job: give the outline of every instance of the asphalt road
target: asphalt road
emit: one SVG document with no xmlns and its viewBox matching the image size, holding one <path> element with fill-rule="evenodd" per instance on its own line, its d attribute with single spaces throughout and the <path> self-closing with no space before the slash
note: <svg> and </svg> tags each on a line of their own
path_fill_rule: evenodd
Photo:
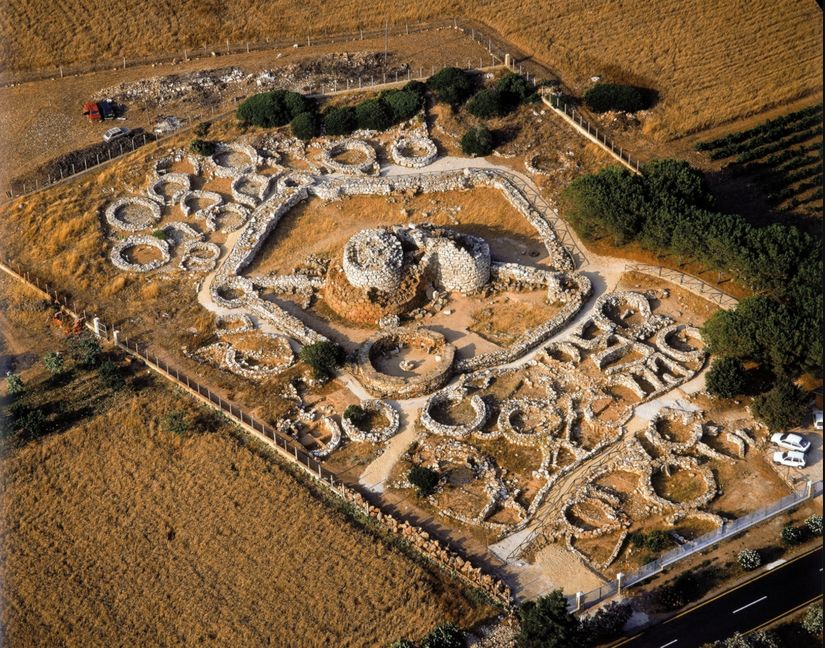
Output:
<svg viewBox="0 0 825 648">
<path fill-rule="evenodd" d="M 664 622 L 612 646 L 626 648 L 697 648 L 705 643 L 726 638 L 738 631 L 744 633 L 754 630 L 784 615 L 817 599 L 823 592 L 823 550 L 821 546 L 815 550 L 768 570 L 763 567 L 761 573 L 750 581 L 684 611 Z"/>
</svg>

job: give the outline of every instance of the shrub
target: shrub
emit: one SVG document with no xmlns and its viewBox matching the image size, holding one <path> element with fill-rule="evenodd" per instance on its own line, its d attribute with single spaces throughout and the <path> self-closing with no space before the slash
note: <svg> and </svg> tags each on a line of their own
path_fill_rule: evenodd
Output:
<svg viewBox="0 0 825 648">
<path fill-rule="evenodd" d="M 117 391 L 125 385 L 124 379 L 117 365 L 111 359 L 107 358 L 102 362 L 98 368 L 98 375 L 104 387 Z"/>
<path fill-rule="evenodd" d="M 355 111 L 357 123 L 359 129 L 374 130 L 382 131 L 390 127 L 393 123 L 393 116 L 391 110 L 382 99 L 372 99 L 363 102 L 356 106 Z"/>
<path fill-rule="evenodd" d="M 740 566 L 745 570 L 750 571 L 756 569 L 762 564 L 761 556 L 757 550 L 746 548 L 738 553 L 737 560 Z"/>
<path fill-rule="evenodd" d="M 422 103 L 422 96 L 417 92 L 413 90 L 394 90 L 383 94 L 382 99 L 390 110 L 393 122 L 401 122 L 410 119 L 420 110 Z"/>
<path fill-rule="evenodd" d="M 74 361 L 82 368 L 93 368 L 98 365 L 101 359 L 101 350 L 98 339 L 90 333 L 80 333 L 70 337 L 68 341 L 68 347 L 69 353 Z"/>
<path fill-rule="evenodd" d="M 780 377 L 769 391 L 754 398 L 751 408 L 754 415 L 773 431 L 795 427 L 804 417 L 807 399 L 804 393 L 788 377 Z"/>
<path fill-rule="evenodd" d="M 455 67 L 446 67 L 436 73 L 427 80 L 427 86 L 434 94 L 438 101 L 447 103 L 454 107 L 459 106 L 467 100 L 472 93 L 473 89 L 473 82 L 467 73 L 460 69 Z"/>
<path fill-rule="evenodd" d="M 420 648 L 463 648 L 467 645 L 463 633 L 454 624 L 449 623 L 436 626 L 428 635 L 424 637 L 420 643 Z"/>
<path fill-rule="evenodd" d="M 407 477 L 409 482 L 416 487 L 417 492 L 420 497 L 425 497 L 429 495 L 435 490 L 440 478 L 438 472 L 422 466 L 413 466 L 409 471 Z"/>
<path fill-rule="evenodd" d="M 160 240 L 167 240 L 168 236 L 166 231 L 162 229 L 157 229 L 152 232 L 152 236 Z"/>
<path fill-rule="evenodd" d="M 821 604 L 815 603 L 808 608 L 802 621 L 802 627 L 809 633 L 813 635 L 818 636 L 822 634 L 823 626 L 823 609 Z"/>
<path fill-rule="evenodd" d="M 467 104 L 467 110 L 475 116 L 484 119 L 499 116 L 503 116 L 510 112 L 510 103 L 505 95 L 496 88 L 487 88 L 477 93 L 471 98 Z"/>
<path fill-rule="evenodd" d="M 62 353 L 55 351 L 50 351 L 45 354 L 43 358 L 44 365 L 51 375 L 54 376 L 61 374 L 64 370 L 64 357 Z"/>
<path fill-rule="evenodd" d="M 210 156 L 214 154 L 216 149 L 216 143 L 210 140 L 194 139 L 190 144 L 190 149 L 197 154 L 205 156 Z"/>
<path fill-rule="evenodd" d="M 344 358 L 343 348 L 330 341 L 320 341 L 303 346 L 299 353 L 299 358 L 312 368 L 315 378 L 321 380 L 325 380 L 333 376 L 337 367 L 341 364 Z"/>
<path fill-rule="evenodd" d="M 801 528 L 788 524 L 783 527 L 780 533 L 780 539 L 783 544 L 789 546 L 797 545 L 803 541 L 803 532 Z"/>
<path fill-rule="evenodd" d="M 665 532 L 661 530 L 653 530 L 647 534 L 645 541 L 645 547 L 652 551 L 661 551 L 672 543 L 670 536 Z"/>
<path fill-rule="evenodd" d="M 290 128 L 293 135 L 303 141 L 311 140 L 317 133 L 317 118 L 315 114 L 310 112 L 302 112 L 290 121 Z"/>
<path fill-rule="evenodd" d="M 43 412 L 39 409 L 28 409 L 21 412 L 16 416 L 15 423 L 15 428 L 30 440 L 41 436 L 48 431 L 48 422 Z"/>
<path fill-rule="evenodd" d="M 463 152 L 474 157 L 489 155 L 493 149 L 493 139 L 492 134 L 485 126 L 481 126 L 468 130 L 463 136 L 461 140 L 461 147 Z"/>
<path fill-rule="evenodd" d="M 746 384 L 746 373 L 741 361 L 735 358 L 720 358 L 715 360 L 706 375 L 706 388 L 709 393 L 724 398 L 731 398 L 743 392 Z"/>
<path fill-rule="evenodd" d="M 411 80 L 403 86 L 401 90 L 405 92 L 413 92 L 419 97 L 419 101 L 423 102 L 425 96 L 426 90 L 426 84 L 420 81 L 416 80 Z"/>
<path fill-rule="evenodd" d="M 511 72 L 506 74 L 497 81 L 495 87 L 512 102 L 514 107 L 521 103 L 531 100 L 536 94 L 534 88 L 525 78 L 520 75 Z"/>
<path fill-rule="evenodd" d="M 805 525 L 808 530 L 812 535 L 817 536 L 821 536 L 823 529 L 823 520 L 821 515 L 815 514 L 808 517 L 805 521 Z"/>
<path fill-rule="evenodd" d="M 236 115 L 238 120 L 245 124 L 249 124 L 269 128 L 282 126 L 288 123 L 298 115 L 304 112 L 314 112 L 314 104 L 308 99 L 300 94 L 284 90 L 275 90 L 270 92 L 260 93 L 248 98 L 237 108 Z"/>
<path fill-rule="evenodd" d="M 7 393 L 10 395 L 15 396 L 23 393 L 24 389 L 24 385 L 22 380 L 18 374 L 10 372 L 6 376 Z"/>
<path fill-rule="evenodd" d="M 208 133 L 211 127 L 211 122 L 205 121 L 198 124 L 194 129 L 194 134 L 199 138 L 204 138 Z"/>
<path fill-rule="evenodd" d="M 518 611 L 521 628 L 518 637 L 518 643 L 521 648 L 564 648 L 580 645 L 580 626 L 578 620 L 568 612 L 566 598 L 561 590 L 557 589 L 547 595 L 541 597 L 534 601 L 527 601 Z"/>
<path fill-rule="evenodd" d="M 599 609 L 594 615 L 580 619 L 584 645 L 598 645 L 612 640 L 620 636 L 623 628 L 632 615 L 632 606 L 627 602 L 613 602 Z"/>
<path fill-rule="evenodd" d="M 347 406 L 342 417 L 351 422 L 352 424 L 357 425 L 363 422 L 366 417 L 366 411 L 359 405 L 354 404 Z"/>
<path fill-rule="evenodd" d="M 646 107 L 642 94 L 635 87 L 617 84 L 597 83 L 584 94 L 584 103 L 592 110 L 599 113 L 614 110 L 628 112 L 635 112 Z"/>
<path fill-rule="evenodd" d="M 349 135 L 357 128 L 357 119 L 354 107 L 340 107 L 329 110 L 324 116 L 323 125 L 324 130 L 327 135 Z"/>
<path fill-rule="evenodd" d="M 163 427 L 167 432 L 178 435 L 185 435 L 189 430 L 189 422 L 184 412 L 180 411 L 173 411 L 166 415 L 163 420 Z"/>
<path fill-rule="evenodd" d="M 416 648 L 414 643 L 408 639 L 402 638 L 390 644 L 389 648 Z"/>
</svg>

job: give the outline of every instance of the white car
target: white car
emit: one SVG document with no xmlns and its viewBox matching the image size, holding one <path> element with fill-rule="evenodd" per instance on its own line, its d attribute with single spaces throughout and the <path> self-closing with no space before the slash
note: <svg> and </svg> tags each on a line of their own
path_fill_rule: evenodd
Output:
<svg viewBox="0 0 825 648">
<path fill-rule="evenodd" d="M 811 443 L 798 434 L 787 433 L 785 434 L 776 432 L 771 437 L 771 442 L 785 449 L 805 453 L 811 447 Z"/>
<path fill-rule="evenodd" d="M 813 422 L 815 430 L 823 430 L 823 411 L 818 409 L 814 409 L 813 414 Z"/>
<path fill-rule="evenodd" d="M 103 136 L 103 140 L 108 143 L 116 139 L 124 136 L 129 134 L 130 130 L 125 127 L 113 127 L 105 132 Z"/>
<path fill-rule="evenodd" d="M 799 468 L 805 468 L 805 457 L 802 452 L 794 451 L 788 451 L 784 452 L 780 451 L 776 451 L 773 455 L 773 459 L 774 463 L 790 467 Z"/>
</svg>

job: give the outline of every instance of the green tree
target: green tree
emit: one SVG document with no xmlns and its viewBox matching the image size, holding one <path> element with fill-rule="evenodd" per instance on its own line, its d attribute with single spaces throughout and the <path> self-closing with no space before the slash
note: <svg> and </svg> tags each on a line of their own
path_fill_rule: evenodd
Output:
<svg viewBox="0 0 825 648">
<path fill-rule="evenodd" d="M 199 138 L 203 138 L 207 136 L 209 131 L 211 127 L 211 122 L 207 121 L 203 121 L 196 125 L 194 129 L 194 134 Z"/>
<path fill-rule="evenodd" d="M 308 112 L 304 112 L 297 115 L 290 123 L 290 130 L 294 136 L 303 141 L 310 141 L 317 133 L 317 117 L 314 113 Z"/>
<path fill-rule="evenodd" d="M 64 370 L 64 357 L 62 353 L 55 351 L 50 351 L 45 354 L 43 358 L 44 365 L 51 375 L 54 376 L 61 374 Z"/>
<path fill-rule="evenodd" d="M 390 109 L 382 99 L 371 99 L 358 104 L 355 109 L 356 118 L 359 129 L 384 131 L 393 124 L 393 115 Z"/>
<path fill-rule="evenodd" d="M 815 636 L 821 636 L 823 629 L 823 609 L 821 603 L 816 603 L 808 607 L 802 622 L 802 627 L 809 633 Z"/>
<path fill-rule="evenodd" d="M 807 399 L 803 391 L 798 388 L 788 377 L 780 377 L 769 391 L 754 398 L 751 407 L 752 413 L 772 431 L 778 431 L 796 427 L 801 421 L 805 414 Z"/>
<path fill-rule="evenodd" d="M 104 387 L 117 391 L 125 385 L 125 381 L 118 366 L 110 359 L 107 358 L 101 362 L 98 368 L 98 375 Z"/>
<path fill-rule="evenodd" d="M 635 112 L 646 107 L 642 94 L 634 87 L 625 85 L 604 83 L 598 83 L 588 89 L 584 96 L 584 103 L 595 112 L 604 112 L 612 110 L 628 112 Z"/>
<path fill-rule="evenodd" d="M 468 130 L 463 136 L 461 140 L 461 147 L 463 152 L 474 157 L 479 156 L 485 156 L 490 154 L 494 148 L 492 134 L 484 125 Z"/>
<path fill-rule="evenodd" d="M 605 643 L 621 636 L 623 627 L 631 617 L 633 611 L 630 603 L 615 601 L 599 609 L 595 614 L 581 619 L 581 631 L 583 636 L 581 645 L 597 645 Z"/>
<path fill-rule="evenodd" d="M 817 514 L 813 514 L 805 520 L 805 525 L 808 530 L 812 535 L 817 536 L 821 536 L 823 531 L 823 519 L 821 515 Z"/>
<path fill-rule="evenodd" d="M 177 410 L 166 414 L 162 420 L 164 429 L 170 433 L 178 435 L 185 435 L 189 430 L 189 421 L 186 415 L 183 411 Z"/>
<path fill-rule="evenodd" d="M 484 119 L 507 115 L 511 110 L 511 104 L 503 93 L 496 88 L 488 88 L 482 90 L 474 95 L 467 103 L 467 110 L 475 116 Z"/>
<path fill-rule="evenodd" d="M 574 646 L 581 645 L 581 629 L 578 621 L 567 609 L 567 600 L 560 588 L 534 601 L 527 601 L 518 611 L 521 624 L 521 629 L 518 638 L 518 643 L 521 648 L 567 648 Z"/>
<path fill-rule="evenodd" d="M 314 102 L 297 93 L 279 89 L 270 92 L 260 93 L 248 98 L 238 106 L 236 113 L 237 119 L 243 123 L 269 128 L 282 126 L 288 123 L 298 115 L 304 112 L 315 112 Z"/>
<path fill-rule="evenodd" d="M 748 571 L 754 570 L 760 566 L 762 562 L 760 554 L 757 550 L 746 548 L 739 552 L 737 556 L 737 561 L 742 568 Z"/>
<path fill-rule="evenodd" d="M 511 72 L 508 72 L 497 81 L 495 86 L 507 99 L 514 109 L 519 104 L 533 99 L 536 95 L 535 90 L 531 84 L 522 76 Z"/>
<path fill-rule="evenodd" d="M 102 353 L 98 339 L 92 333 L 84 332 L 71 336 L 68 340 L 68 351 L 73 360 L 82 368 L 88 369 L 96 367 L 100 363 Z"/>
<path fill-rule="evenodd" d="M 398 123 L 412 118 L 420 109 L 422 105 L 422 96 L 417 92 L 413 90 L 393 90 L 383 94 L 382 99 L 386 104 L 389 107 L 393 122 Z"/>
<path fill-rule="evenodd" d="M 464 648 L 467 643 L 461 630 L 451 623 L 447 623 L 438 626 L 425 636 L 420 643 L 420 648 Z"/>
<path fill-rule="evenodd" d="M 24 385 L 22 380 L 18 374 L 9 372 L 6 377 L 7 395 L 16 396 L 23 393 L 24 389 Z"/>
<path fill-rule="evenodd" d="M 408 480 L 416 489 L 419 497 L 425 497 L 431 494 L 435 489 L 438 484 L 440 477 L 439 473 L 429 468 L 422 466 L 413 466 L 408 472 L 407 476 Z"/>
<path fill-rule="evenodd" d="M 742 362 L 735 358 L 719 358 L 714 361 L 706 375 L 706 387 L 709 393 L 724 398 L 731 398 L 743 392 L 746 385 L 746 375 Z"/>
<path fill-rule="evenodd" d="M 344 353 L 342 348 L 333 342 L 329 341 L 320 341 L 303 346 L 299 353 L 299 358 L 312 368 L 315 379 L 324 380 L 331 378 L 334 374 L 336 369 L 343 361 L 344 357 Z"/>
<path fill-rule="evenodd" d="M 356 426 L 363 422 L 366 418 L 366 412 L 359 404 L 350 404 L 345 410 L 342 417 L 349 421 Z"/>
<path fill-rule="evenodd" d="M 48 431 L 49 426 L 47 418 L 40 409 L 24 409 L 15 416 L 15 428 L 28 439 L 34 439 L 40 437 Z"/>
<path fill-rule="evenodd" d="M 803 541 L 804 537 L 802 529 L 791 524 L 787 524 L 780 530 L 780 539 L 783 545 L 791 546 L 799 544 Z"/>
<path fill-rule="evenodd" d="M 469 98 L 473 91 L 473 83 L 467 72 L 455 67 L 445 67 L 430 77 L 427 81 L 427 86 L 433 93 L 438 101 L 449 104 L 454 107 L 458 107 L 462 104 Z"/>
<path fill-rule="evenodd" d="M 357 120 L 355 108 L 347 106 L 330 109 L 325 115 L 323 121 L 324 132 L 328 135 L 349 135 L 357 128 Z"/>
<path fill-rule="evenodd" d="M 190 148 L 194 153 L 209 157 L 215 153 L 217 146 L 215 142 L 202 139 L 193 139 L 190 144 Z"/>
</svg>

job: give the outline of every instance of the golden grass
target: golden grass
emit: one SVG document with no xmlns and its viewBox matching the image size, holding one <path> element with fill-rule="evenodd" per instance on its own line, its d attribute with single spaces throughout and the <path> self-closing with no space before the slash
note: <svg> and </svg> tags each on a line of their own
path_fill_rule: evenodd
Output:
<svg viewBox="0 0 825 648">
<path fill-rule="evenodd" d="M 452 580 L 426 569 L 316 495 L 280 463 L 247 446 L 237 434 L 186 397 L 139 369 L 128 379 L 134 388 L 114 395 L 101 390 L 94 373 L 76 372 L 67 384 L 49 383 L 40 364 L 24 373 L 29 407 L 61 402 L 57 417 L 97 396 L 92 411 L 69 428 L 18 447 L 6 446 L 0 456 L 0 508 L 3 512 L 0 552 L 4 571 L 0 618 L 8 644 L 18 646 L 67 645 L 187 645 L 382 646 L 402 636 L 420 637 L 439 621 L 451 620 L 467 628 L 491 613 L 491 608 L 470 602 Z M 192 432 L 181 437 L 167 432 L 162 424 L 165 413 L 183 409 L 193 414 Z M 48 312 L 41 313 L 37 334 L 43 336 L 40 351 L 49 349 Z M 17 325 L 28 301 L 5 312 Z M 1 297 L 9 292 L 8 282 L 0 282 Z"/>
<path fill-rule="evenodd" d="M 494 3 L 478 3 L 467 0 L 398 1 L 385 11 L 374 12 L 364 0 L 344 0 L 335 4 L 279 0 L 264 6 L 247 0 L 233 3 L 204 2 L 170 5 L 160 0 L 143 0 L 116 7 L 98 0 L 64 2 L 58 6 L 47 3 L 9 0 L 0 15 L 0 58 L 11 68 L 41 67 L 66 62 L 178 52 L 193 47 L 293 35 L 300 39 L 309 34 L 382 27 L 386 18 L 399 29 L 404 22 L 462 15 L 489 25 L 531 55 L 558 71 L 566 83 L 580 92 L 592 75 L 655 87 L 661 93 L 662 103 L 648 122 L 650 130 L 668 137 L 693 131 L 769 108 L 808 94 L 821 92 L 822 15 L 816 4 L 807 0 L 788 0 L 779 6 L 769 0 L 693 4 L 670 0 L 653 3 L 617 3 L 606 0 L 585 0 L 576 3 L 505 0 Z"/>
</svg>

